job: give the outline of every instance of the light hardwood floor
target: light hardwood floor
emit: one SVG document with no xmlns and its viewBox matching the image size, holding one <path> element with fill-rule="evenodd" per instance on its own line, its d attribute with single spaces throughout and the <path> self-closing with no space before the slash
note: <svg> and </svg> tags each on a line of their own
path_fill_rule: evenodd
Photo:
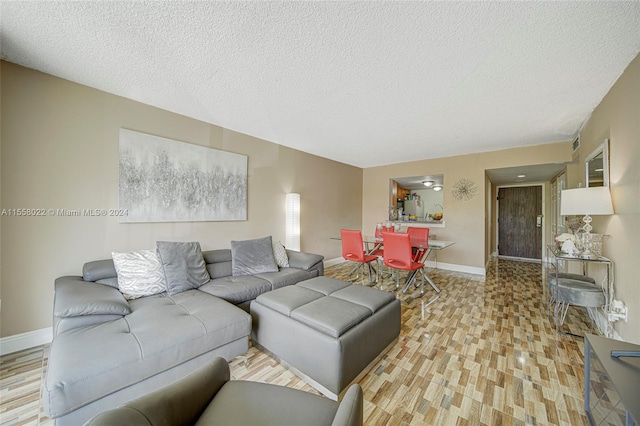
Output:
<svg viewBox="0 0 640 426">
<path fill-rule="evenodd" d="M 582 408 L 583 388 L 583 340 L 556 333 L 553 319 L 548 316 L 545 300 L 546 270 L 541 264 L 492 259 L 486 277 L 429 269 L 429 273 L 442 290 L 440 298 L 429 304 L 435 293 L 427 286 L 423 297 L 413 300 L 411 296 L 397 294 L 402 301 L 402 326 L 399 341 L 363 379 L 365 424 L 370 425 L 501 425 L 588 424 Z M 39 395 L 48 357 L 48 344 L 0 358 L 0 425 L 44 425 L 53 423 L 43 415 Z M 263 352 L 252 347 L 246 355 L 230 361 L 233 378 L 278 384 L 318 393 Z M 565 328 L 580 335 L 589 329 L 588 318 L 581 309 L 571 307 Z M 327 268 L 326 275 L 344 280 L 352 264 L 341 264 Z M 391 292 L 395 285 L 389 279 L 376 286 Z"/>
</svg>

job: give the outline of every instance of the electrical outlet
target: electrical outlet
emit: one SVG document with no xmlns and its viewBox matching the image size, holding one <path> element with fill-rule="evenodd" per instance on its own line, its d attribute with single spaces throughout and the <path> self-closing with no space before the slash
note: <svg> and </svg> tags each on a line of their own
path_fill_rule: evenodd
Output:
<svg viewBox="0 0 640 426">
<path fill-rule="evenodd" d="M 613 300 L 611 310 L 608 314 L 608 318 L 610 322 L 614 322 L 621 319 L 627 322 L 628 318 L 628 307 L 624 305 L 622 301 L 617 300 Z"/>
</svg>

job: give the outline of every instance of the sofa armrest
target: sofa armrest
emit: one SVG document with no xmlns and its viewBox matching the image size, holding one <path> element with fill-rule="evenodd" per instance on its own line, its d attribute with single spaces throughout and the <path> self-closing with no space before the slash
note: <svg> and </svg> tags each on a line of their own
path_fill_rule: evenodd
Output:
<svg viewBox="0 0 640 426">
<path fill-rule="evenodd" d="M 133 426 L 154 425 L 194 425 L 198 419 L 223 385 L 230 380 L 230 371 L 227 361 L 223 358 L 218 357 L 184 378 L 170 385 L 127 403 L 121 407 L 103 412 L 87 422 L 84 426 L 110 426 L 118 424 L 125 424 Z"/>
<path fill-rule="evenodd" d="M 349 387 L 342 400 L 339 406 L 331 426 L 363 426 L 363 396 L 362 389 L 359 384 L 354 384 Z"/>
<path fill-rule="evenodd" d="M 120 291 L 112 286 L 85 281 L 80 276 L 64 276 L 55 280 L 55 284 L 54 317 L 64 318 L 93 315 L 126 315 L 131 313 L 130 306 Z"/>
<path fill-rule="evenodd" d="M 314 269 L 319 271 L 319 275 L 323 275 L 324 269 L 323 264 L 324 256 L 316 254 L 309 253 L 296 251 L 287 249 L 286 250 L 289 262 L 289 267 L 296 268 L 310 271 Z"/>
</svg>

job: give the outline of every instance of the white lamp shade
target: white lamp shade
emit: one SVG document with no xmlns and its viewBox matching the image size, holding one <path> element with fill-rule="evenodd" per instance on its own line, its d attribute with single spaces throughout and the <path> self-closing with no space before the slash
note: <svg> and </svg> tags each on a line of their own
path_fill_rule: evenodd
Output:
<svg viewBox="0 0 640 426">
<path fill-rule="evenodd" d="M 287 249 L 300 251 L 300 194 L 296 193 L 288 193 L 286 196 L 286 236 L 285 245 Z"/>
<path fill-rule="evenodd" d="M 614 213 L 610 193 L 608 187 L 590 187 L 588 188 L 582 188 L 563 190 L 561 193 L 561 216 L 574 215 L 609 215 Z"/>
</svg>

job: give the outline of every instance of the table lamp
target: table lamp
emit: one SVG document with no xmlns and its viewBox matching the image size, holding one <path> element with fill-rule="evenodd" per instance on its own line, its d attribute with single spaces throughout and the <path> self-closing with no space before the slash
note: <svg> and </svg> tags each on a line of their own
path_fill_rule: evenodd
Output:
<svg viewBox="0 0 640 426">
<path fill-rule="evenodd" d="M 592 220 L 591 215 L 609 215 L 614 213 L 610 193 L 608 187 L 591 187 L 587 188 L 582 188 L 562 190 L 561 195 L 561 216 L 574 215 L 584 215 L 583 220 L 585 224 L 582 228 L 585 232 L 584 239 L 584 248 L 580 255 L 581 257 L 588 258 L 594 256 L 591 252 L 591 232 L 592 228 L 591 224 Z"/>
</svg>

